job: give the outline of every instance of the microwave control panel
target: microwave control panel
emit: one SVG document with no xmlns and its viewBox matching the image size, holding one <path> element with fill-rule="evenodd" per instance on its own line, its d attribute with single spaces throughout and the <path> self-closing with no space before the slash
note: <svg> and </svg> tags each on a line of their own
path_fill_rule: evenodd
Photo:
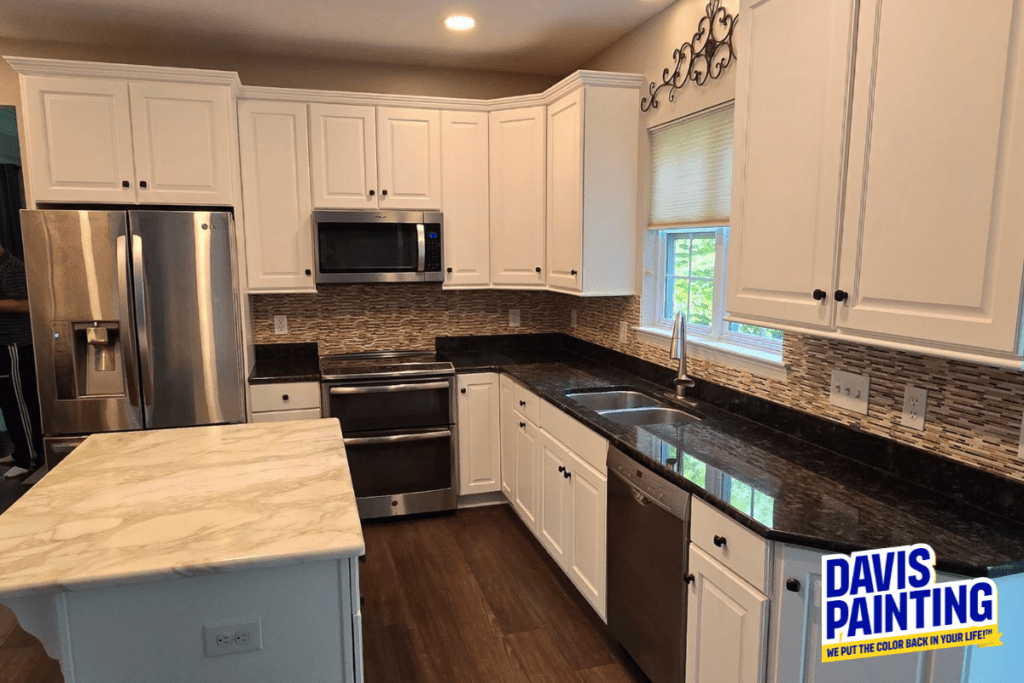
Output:
<svg viewBox="0 0 1024 683">
<path fill-rule="evenodd" d="M 441 234 L 439 229 L 432 229 L 426 231 L 425 240 L 425 253 L 424 268 L 426 272 L 440 272 L 442 269 L 442 253 Z"/>
</svg>

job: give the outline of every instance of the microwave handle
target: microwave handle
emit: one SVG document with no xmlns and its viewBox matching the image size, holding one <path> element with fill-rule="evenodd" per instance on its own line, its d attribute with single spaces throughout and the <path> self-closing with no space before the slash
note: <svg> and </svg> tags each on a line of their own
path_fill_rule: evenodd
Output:
<svg viewBox="0 0 1024 683">
<path fill-rule="evenodd" d="M 418 263 L 417 272 L 425 272 L 425 233 L 423 224 L 417 224 L 418 257 Z"/>
</svg>

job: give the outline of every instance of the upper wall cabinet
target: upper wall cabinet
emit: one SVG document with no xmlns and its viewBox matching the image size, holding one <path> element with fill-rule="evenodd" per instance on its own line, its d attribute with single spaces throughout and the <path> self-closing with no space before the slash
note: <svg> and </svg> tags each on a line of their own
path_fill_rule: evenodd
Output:
<svg viewBox="0 0 1024 683">
<path fill-rule="evenodd" d="M 446 266 L 444 288 L 485 287 L 490 284 L 489 169 L 488 113 L 484 112 L 461 112 L 443 111 L 441 115 L 442 204 L 444 218 L 444 262 Z"/>
<path fill-rule="evenodd" d="M 382 108 L 329 104 L 312 104 L 310 110 L 313 199 L 314 209 L 437 210 L 441 208 L 441 151 L 440 112 L 433 110 Z"/>
<path fill-rule="evenodd" d="M 490 112 L 490 206 L 491 228 L 491 280 L 493 284 L 541 288 L 544 284 L 546 207 L 545 202 L 545 133 L 546 115 L 545 106 Z"/>
<path fill-rule="evenodd" d="M 1021 289 L 1024 259 L 1024 194 L 1014 189 L 1024 186 L 1024 35 L 1014 29 L 1024 11 L 1023 0 L 999 0 L 986 4 L 986 22 L 965 22 L 960 3 L 911 0 L 881 6 L 881 0 L 818 2 L 810 0 L 743 0 L 737 38 L 740 54 L 737 91 L 733 218 L 730 253 L 728 308 L 732 319 L 799 329 L 900 348 L 1019 366 Z M 944 57 L 950 45 L 985 45 L 985 50 L 965 52 L 952 62 Z M 798 47 L 790 37 L 801 35 Z"/>
<path fill-rule="evenodd" d="M 38 76 L 25 76 L 23 90 L 27 168 L 32 202 L 154 203 L 159 204 L 230 205 L 233 201 L 232 180 L 234 121 L 234 99 L 229 86 Z"/>
<path fill-rule="evenodd" d="M 249 100 L 240 102 L 238 107 L 244 217 L 246 228 L 246 248 L 249 290 L 263 292 L 315 292 L 312 239 L 309 141 L 306 104 Z"/>
<path fill-rule="evenodd" d="M 634 293 L 634 246 L 636 241 L 637 157 L 639 116 L 635 89 L 588 86 L 570 93 L 547 108 L 547 263 L 546 282 L 549 288 L 584 295 L 628 295 Z"/>
</svg>

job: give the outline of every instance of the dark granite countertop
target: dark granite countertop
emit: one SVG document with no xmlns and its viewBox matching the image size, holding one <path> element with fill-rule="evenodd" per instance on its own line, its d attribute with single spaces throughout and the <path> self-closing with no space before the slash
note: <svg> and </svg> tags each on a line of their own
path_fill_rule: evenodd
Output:
<svg viewBox="0 0 1024 683">
<path fill-rule="evenodd" d="M 259 344 L 255 348 L 255 364 L 249 376 L 249 384 L 269 384 L 295 382 L 319 382 L 321 378 L 318 349 L 318 343 L 306 343 Z"/>
<path fill-rule="evenodd" d="M 998 576 L 1024 571 L 1024 527 L 1017 521 L 970 504 L 846 456 L 703 402 L 695 411 L 703 420 L 691 424 L 643 429 L 616 424 L 564 396 L 567 392 L 615 387 L 636 389 L 665 400 L 665 386 L 564 350 L 515 349 L 495 351 L 439 351 L 439 356 L 454 363 L 458 372 L 502 371 L 608 439 L 617 448 L 768 539 L 840 552 L 923 543 L 931 544 L 938 558 L 937 570 L 969 576 Z M 1006 482 L 1010 489 L 992 493 L 1016 498 L 1015 483 Z"/>
</svg>

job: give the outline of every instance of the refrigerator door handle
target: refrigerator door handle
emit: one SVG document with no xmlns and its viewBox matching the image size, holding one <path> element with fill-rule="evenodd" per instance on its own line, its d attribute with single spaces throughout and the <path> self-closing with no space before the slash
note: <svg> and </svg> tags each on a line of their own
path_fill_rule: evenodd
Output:
<svg viewBox="0 0 1024 683">
<path fill-rule="evenodd" d="M 136 321 L 138 326 L 139 336 L 140 373 L 142 377 L 143 398 L 145 405 L 145 415 L 147 427 L 151 419 L 151 411 L 155 395 L 155 385 L 152 352 L 152 343 L 150 323 L 148 313 L 148 294 L 145 277 L 143 242 L 141 236 L 132 234 L 132 263 L 134 274 L 134 278 Z"/>
<path fill-rule="evenodd" d="M 136 335 L 133 328 L 131 310 L 131 298 L 129 288 L 130 271 L 127 247 L 127 236 L 119 235 L 116 240 L 117 276 L 119 300 L 122 309 L 120 324 L 124 337 L 129 343 L 123 350 L 129 360 L 125 362 L 127 391 L 130 405 L 137 408 L 141 405 L 138 382 L 138 374 L 131 369 L 134 364 Z"/>
</svg>

